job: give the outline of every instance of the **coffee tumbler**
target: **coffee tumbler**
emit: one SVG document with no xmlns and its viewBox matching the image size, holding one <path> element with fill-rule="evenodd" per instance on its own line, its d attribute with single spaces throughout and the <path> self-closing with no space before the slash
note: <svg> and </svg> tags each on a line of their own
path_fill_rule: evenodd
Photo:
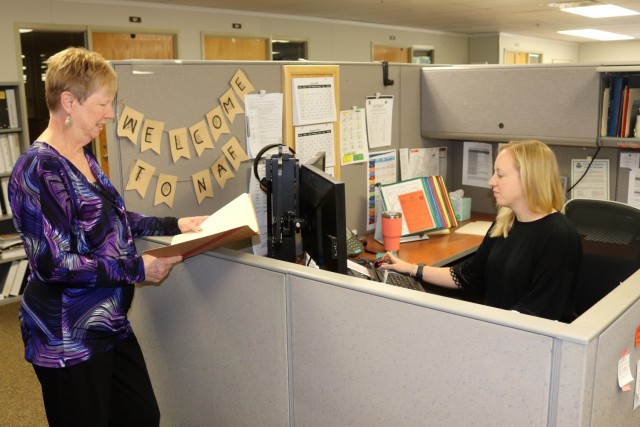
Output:
<svg viewBox="0 0 640 427">
<path fill-rule="evenodd" d="M 402 212 L 386 211 L 382 213 L 382 231 L 384 247 L 385 251 L 397 252 L 400 247 L 400 240 L 402 232 Z"/>
</svg>

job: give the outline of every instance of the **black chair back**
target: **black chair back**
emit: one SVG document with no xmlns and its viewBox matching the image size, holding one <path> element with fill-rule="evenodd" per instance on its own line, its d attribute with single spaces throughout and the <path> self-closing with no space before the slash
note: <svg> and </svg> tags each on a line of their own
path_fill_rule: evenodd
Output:
<svg viewBox="0 0 640 427">
<path fill-rule="evenodd" d="M 613 201 L 582 199 L 571 199 L 565 205 L 565 214 L 574 223 L 581 238 L 583 255 L 574 297 L 574 317 L 579 316 L 605 296 L 632 274 L 640 268 L 640 210 L 627 204 Z"/>
</svg>

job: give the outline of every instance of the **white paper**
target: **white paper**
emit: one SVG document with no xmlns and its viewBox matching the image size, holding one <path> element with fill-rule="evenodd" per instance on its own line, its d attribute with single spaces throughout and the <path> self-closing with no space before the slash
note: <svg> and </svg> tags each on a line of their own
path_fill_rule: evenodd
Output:
<svg viewBox="0 0 640 427">
<path fill-rule="evenodd" d="M 376 226 L 376 219 L 381 208 L 381 200 L 378 186 L 375 184 L 387 184 L 397 182 L 397 156 L 395 150 L 384 150 L 386 151 L 372 152 L 369 155 L 369 160 L 366 172 L 367 176 L 367 231 L 374 230 Z"/>
<path fill-rule="evenodd" d="M 317 155 L 318 152 L 326 152 L 325 165 L 328 169 L 335 166 L 335 157 L 334 132 L 333 123 L 322 123 L 313 125 L 294 127 L 296 156 L 302 165 L 307 162 Z"/>
<path fill-rule="evenodd" d="M 468 234 L 480 236 L 485 236 L 491 226 L 492 222 L 490 221 L 474 221 L 468 223 L 461 227 L 458 228 L 453 232 L 461 234 Z"/>
<path fill-rule="evenodd" d="M 247 148 L 249 158 L 254 158 L 257 153 L 264 147 L 268 145 L 282 143 L 282 117 L 283 95 L 280 93 L 272 93 L 268 94 L 247 94 L 245 97 L 245 120 Z"/>
<path fill-rule="evenodd" d="M 256 214 L 260 231 L 260 234 L 256 236 L 252 236 L 253 253 L 257 255 L 266 256 L 268 252 L 268 229 L 267 206 L 267 196 L 265 192 L 260 189 L 259 180 L 254 177 L 253 169 L 250 178 L 249 190 Z M 257 168 L 259 177 L 261 178 L 265 177 L 266 167 L 264 161 L 259 163 Z"/>
<path fill-rule="evenodd" d="M 627 203 L 632 206 L 640 208 L 640 169 L 634 168 L 630 169 L 628 179 L 628 186 Z"/>
<path fill-rule="evenodd" d="M 434 147 L 430 148 L 401 149 L 399 151 L 401 180 L 406 180 L 426 176 L 442 176 L 446 175 L 446 162 L 447 154 L 446 147 Z M 440 170 L 444 162 L 445 170 Z"/>
<path fill-rule="evenodd" d="M 476 187 L 489 188 L 489 181 L 493 174 L 493 161 L 492 148 L 491 144 L 475 142 L 464 142 L 463 153 L 463 169 L 462 184 Z"/>
<path fill-rule="evenodd" d="M 640 153 L 632 152 L 621 152 L 620 155 L 620 159 L 619 168 L 627 168 L 632 169 L 640 167 Z"/>
<path fill-rule="evenodd" d="M 374 96 L 366 98 L 366 117 L 368 141 L 370 149 L 391 145 L 393 106 L 393 96 L 384 95 L 386 96 Z"/>
<path fill-rule="evenodd" d="M 368 277 L 370 277 L 370 274 L 368 269 L 364 266 L 353 261 L 349 259 L 347 261 L 347 267 L 350 269 L 355 271 Z"/>
<path fill-rule="evenodd" d="M 609 200 L 609 159 L 594 160 L 587 173 L 587 168 L 590 162 L 588 159 L 572 159 L 571 181 L 574 186 L 571 192 L 571 198 L 582 198 L 602 200 Z"/>
<path fill-rule="evenodd" d="M 368 160 L 368 151 L 366 127 L 365 113 L 364 109 L 353 109 L 340 112 L 340 151 L 341 165 L 345 165 L 364 162 Z"/>
<path fill-rule="evenodd" d="M 312 77 L 308 78 L 296 78 L 292 79 L 292 96 L 293 122 L 294 126 L 298 126 L 337 121 L 336 103 L 334 89 L 334 81 L 333 77 Z"/>
<path fill-rule="evenodd" d="M 633 378 L 630 367 L 630 355 L 627 351 L 619 360 L 618 365 L 618 384 L 620 388 L 622 388 L 632 382 Z"/>
</svg>

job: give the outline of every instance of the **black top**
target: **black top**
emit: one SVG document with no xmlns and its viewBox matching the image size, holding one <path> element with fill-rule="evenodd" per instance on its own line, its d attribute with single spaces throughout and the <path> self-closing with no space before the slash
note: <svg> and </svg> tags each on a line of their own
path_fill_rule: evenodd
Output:
<svg viewBox="0 0 640 427">
<path fill-rule="evenodd" d="M 582 254 L 580 239 L 574 225 L 562 213 L 554 213 L 535 221 L 529 222 L 515 222 L 507 238 L 501 237 L 492 238 L 487 234 L 473 258 L 452 268 L 463 288 L 482 292 L 487 305 L 560 321 L 571 313 L 572 306 L 571 295 L 575 285 Z"/>
</svg>

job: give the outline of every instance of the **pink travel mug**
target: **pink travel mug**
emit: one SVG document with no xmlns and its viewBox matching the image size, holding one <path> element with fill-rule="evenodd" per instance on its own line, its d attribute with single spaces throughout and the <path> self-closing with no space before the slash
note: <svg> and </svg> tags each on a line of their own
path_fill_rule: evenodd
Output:
<svg viewBox="0 0 640 427">
<path fill-rule="evenodd" d="M 384 247 L 385 251 L 397 252 L 400 248 L 400 240 L 402 232 L 402 213 L 400 212 L 387 211 L 382 213 L 382 231 Z"/>
</svg>

